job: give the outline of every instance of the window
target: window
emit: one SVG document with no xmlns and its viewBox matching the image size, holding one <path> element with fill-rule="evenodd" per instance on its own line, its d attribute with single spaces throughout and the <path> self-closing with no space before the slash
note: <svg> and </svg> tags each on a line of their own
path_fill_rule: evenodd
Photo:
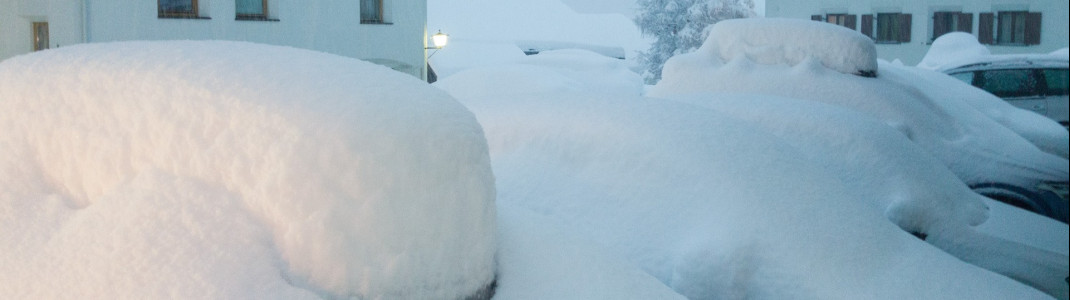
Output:
<svg viewBox="0 0 1070 300">
<path fill-rule="evenodd" d="M 1001 11 L 997 13 L 984 13 L 980 14 L 978 32 L 978 39 L 983 44 L 1012 45 L 1035 45 L 1040 44 L 1041 13 L 1036 13 L 1024 11 Z"/>
<path fill-rule="evenodd" d="M 383 13 L 383 5 L 382 0 L 361 0 L 361 5 L 360 7 L 361 11 L 360 15 L 362 24 L 384 24 Z"/>
<path fill-rule="evenodd" d="M 947 33 L 958 31 L 972 33 L 972 14 L 957 12 L 942 11 L 940 12 L 934 12 L 933 17 L 932 38 L 933 40 Z"/>
<path fill-rule="evenodd" d="M 846 27 L 852 29 L 856 29 L 856 19 L 857 19 L 856 15 L 840 14 L 828 14 L 826 17 L 826 22 Z"/>
<path fill-rule="evenodd" d="M 1059 95 L 1064 96 L 1068 95 L 1068 85 L 1070 85 L 1070 70 L 1066 69 L 1044 69 L 1042 70 L 1047 87 L 1047 95 Z M 1064 103 L 1066 101 L 1064 97 Z"/>
<path fill-rule="evenodd" d="M 999 44 L 1024 44 L 1025 28 L 1026 12 L 1000 12 L 998 16 L 998 21 L 997 40 Z"/>
<path fill-rule="evenodd" d="M 49 43 L 48 22 L 32 22 L 33 34 L 33 51 L 39 51 L 44 50 L 49 48 Z"/>
<path fill-rule="evenodd" d="M 267 0 L 236 0 L 235 4 L 236 6 L 236 20 L 267 20 L 268 16 L 268 9 Z"/>
<path fill-rule="evenodd" d="M 1008 69 L 1006 70 L 989 70 L 982 73 L 980 85 L 981 88 L 1001 98 L 1025 97 L 1038 95 L 1038 83 L 1033 73 L 1033 69 Z"/>
<path fill-rule="evenodd" d="M 905 43 L 910 41 L 911 19 L 911 14 L 893 13 L 877 13 L 876 24 L 877 31 L 875 38 L 878 43 Z"/>
<path fill-rule="evenodd" d="M 198 0 L 158 0 L 158 18 L 198 18 Z"/>
</svg>

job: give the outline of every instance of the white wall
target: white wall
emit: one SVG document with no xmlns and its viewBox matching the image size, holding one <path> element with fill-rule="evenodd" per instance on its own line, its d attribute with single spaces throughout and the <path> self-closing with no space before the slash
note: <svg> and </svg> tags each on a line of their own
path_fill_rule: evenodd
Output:
<svg viewBox="0 0 1070 300">
<path fill-rule="evenodd" d="M 994 54 L 1025 53 L 1039 53 L 1050 52 L 1068 46 L 1068 2 L 1053 0 L 854 0 L 766 0 L 766 17 L 800 18 L 807 19 L 812 15 L 832 13 L 844 13 L 857 15 L 887 12 L 912 13 L 911 42 L 901 44 L 877 44 L 879 58 L 890 60 L 899 59 L 909 65 L 917 64 L 925 54 L 932 39 L 932 12 L 943 10 L 960 10 L 965 13 L 973 14 L 973 33 L 977 35 L 979 19 L 978 13 L 1005 10 L 1025 10 L 1042 13 L 1041 44 L 1030 46 L 1005 46 L 987 45 Z M 860 15 L 857 22 L 861 22 Z"/>
<path fill-rule="evenodd" d="M 32 22 L 49 22 L 49 47 L 54 48 L 83 42 L 81 0 L 0 0 L 0 60 L 33 51 Z"/>
<path fill-rule="evenodd" d="M 359 24 L 359 0 L 269 0 L 269 17 L 278 21 L 235 21 L 235 2 L 231 0 L 198 0 L 203 19 L 161 19 L 157 17 L 156 1 L 104 0 L 85 0 L 88 23 L 83 40 L 82 19 L 82 0 L 0 0 L 0 42 L 0 59 L 32 51 L 31 22 L 46 18 L 50 23 L 50 31 L 53 47 L 81 42 L 102 42 L 132 40 L 173 40 L 180 39 L 201 40 L 214 39 L 246 41 L 310 49 L 377 62 L 421 78 L 425 76 L 425 46 L 426 0 L 384 0 L 384 18 L 389 24 Z"/>
</svg>

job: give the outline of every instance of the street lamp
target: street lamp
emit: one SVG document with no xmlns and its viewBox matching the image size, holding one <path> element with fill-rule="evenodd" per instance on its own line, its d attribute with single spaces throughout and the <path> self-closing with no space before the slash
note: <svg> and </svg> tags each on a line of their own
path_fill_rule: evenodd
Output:
<svg viewBox="0 0 1070 300">
<path fill-rule="evenodd" d="M 432 41 L 433 47 L 427 47 L 424 49 L 442 49 L 448 43 L 449 35 L 442 33 L 440 29 L 438 32 L 431 37 Z"/>
</svg>

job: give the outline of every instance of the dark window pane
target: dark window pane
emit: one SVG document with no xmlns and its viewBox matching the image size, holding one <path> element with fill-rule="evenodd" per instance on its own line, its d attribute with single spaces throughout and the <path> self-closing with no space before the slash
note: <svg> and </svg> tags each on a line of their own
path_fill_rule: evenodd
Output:
<svg viewBox="0 0 1070 300">
<path fill-rule="evenodd" d="M 33 46 L 33 50 L 36 51 L 44 50 L 49 48 L 48 26 L 48 22 L 32 22 L 34 43 Z"/>
<path fill-rule="evenodd" d="M 1011 70 L 992 70 L 983 72 L 982 79 L 982 88 L 997 96 L 1004 98 L 1011 97 L 1015 97 L 1036 96 L 1038 93 L 1036 89 L 1037 83 L 1032 69 L 1015 69 Z"/>
<path fill-rule="evenodd" d="M 1068 84 L 1070 84 L 1070 77 L 1068 77 L 1069 69 L 1044 69 L 1043 72 L 1048 90 L 1048 95 L 1068 95 Z"/>
<path fill-rule="evenodd" d="M 958 73 L 950 74 L 951 76 L 968 84 L 972 84 L 973 83 L 974 73 L 972 72 L 961 72 L 963 73 Z"/>
<path fill-rule="evenodd" d="M 382 12 L 382 0 L 361 0 L 361 23 L 383 23 Z"/>
<path fill-rule="evenodd" d="M 172 13 L 180 13 L 184 12 L 189 13 L 193 12 L 194 7 L 193 0 L 159 0 L 159 11 L 163 12 Z"/>
<path fill-rule="evenodd" d="M 264 0 L 236 0 L 236 11 L 237 15 L 242 16 L 265 16 L 264 9 Z"/>
<path fill-rule="evenodd" d="M 998 16 L 997 35 L 997 42 L 1000 44 L 1024 44 L 1025 30 L 1026 12 L 1000 12 Z"/>
<path fill-rule="evenodd" d="M 897 42 L 900 40 L 899 23 L 900 18 L 898 13 L 881 13 L 877 15 L 877 29 L 876 40 L 879 42 Z"/>
</svg>

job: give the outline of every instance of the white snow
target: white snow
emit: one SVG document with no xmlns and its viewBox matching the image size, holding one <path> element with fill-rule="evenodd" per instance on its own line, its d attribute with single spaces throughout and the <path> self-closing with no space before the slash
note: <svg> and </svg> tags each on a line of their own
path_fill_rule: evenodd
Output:
<svg viewBox="0 0 1070 300">
<path fill-rule="evenodd" d="M 1058 156 L 1065 153 L 1069 138 L 1063 129 L 1051 126 L 1036 128 L 1040 135 L 1051 134 L 1047 137 L 1033 139 L 1039 143 L 1034 144 L 1017 133 L 998 123 L 965 102 L 940 97 L 958 90 L 976 90 L 966 84 L 943 81 L 944 85 L 917 78 L 918 71 L 892 64 L 880 64 L 877 78 L 867 78 L 835 71 L 821 63 L 822 51 L 793 65 L 755 61 L 745 56 L 734 56 L 730 61 L 723 60 L 722 47 L 733 49 L 746 47 L 724 43 L 719 34 L 734 35 L 739 33 L 716 29 L 724 23 L 718 23 L 704 46 L 695 52 L 676 56 L 667 62 L 661 81 L 648 92 L 651 96 L 669 98 L 697 93 L 751 93 L 787 97 L 831 104 L 865 114 L 897 129 L 904 135 L 941 161 L 968 184 L 994 181 L 1023 186 L 1031 186 L 1041 181 L 1066 181 L 1069 176 L 1067 159 Z M 767 20 L 774 25 L 795 25 L 781 20 Z M 1034 118 L 1026 122 L 1053 122 Z M 1042 151 L 1038 146 L 1052 150 L 1053 154 Z"/>
<path fill-rule="evenodd" d="M 450 35 L 450 43 L 431 57 L 429 62 L 441 79 L 467 68 L 509 62 L 516 56 L 524 56 L 520 46 L 541 45 L 556 49 L 563 45 L 574 45 L 592 50 L 611 48 L 622 48 L 626 58 L 631 59 L 637 51 L 649 48 L 649 41 L 641 37 L 639 29 L 628 16 L 616 13 L 578 13 L 559 0 L 539 1 L 507 0 L 430 0 L 428 4 L 428 30 L 435 32 L 439 30 Z"/>
<path fill-rule="evenodd" d="M 731 61 L 739 57 L 745 57 L 750 60 L 761 64 L 794 66 L 813 58 L 827 68 L 850 74 L 874 74 L 877 70 L 877 60 L 875 47 L 871 39 L 855 31 L 842 26 L 821 22 L 793 19 L 761 18 L 723 20 L 717 23 L 711 28 L 709 37 L 700 49 L 695 51 L 715 55 L 722 61 Z M 663 72 L 674 72 L 667 63 Z"/>
<path fill-rule="evenodd" d="M 935 40 L 923 59 L 916 67 L 930 70 L 945 71 L 958 67 L 972 64 L 1011 60 L 1033 60 L 1037 61 L 1056 60 L 1067 61 L 1070 56 L 1066 47 L 1049 53 L 1003 54 L 992 54 L 987 47 L 979 43 L 973 35 L 961 32 L 955 32 L 941 36 Z"/>
<path fill-rule="evenodd" d="M 0 298 L 406 298 L 457 299 L 471 294 L 497 278 L 496 299 L 707 299 L 738 298 L 813 299 L 1050 299 L 1022 281 L 1065 299 L 1069 227 L 983 198 L 968 190 L 963 180 L 1066 178 L 1067 160 L 1046 153 L 1067 141 L 987 98 L 961 91 L 942 74 L 882 63 L 876 79 L 847 74 L 870 61 L 867 55 L 834 48 L 849 60 L 800 54 L 829 48 L 813 45 L 799 47 L 761 37 L 713 38 L 699 53 L 674 58 L 675 70 L 645 97 L 640 76 L 628 70 L 629 62 L 582 50 L 558 50 L 525 57 L 515 42 L 536 39 L 508 31 L 472 35 L 442 27 L 457 40 L 431 58 L 442 77 L 435 89 L 384 67 L 310 51 L 230 42 L 167 42 L 82 45 L 41 52 L 0 62 L 0 222 Z M 520 25 L 492 13 L 520 3 L 529 9 L 520 21 L 562 13 L 559 3 L 485 2 L 450 8 L 477 30 Z M 828 40 L 817 26 L 796 31 Z M 757 35 L 778 34 L 743 26 L 742 32 Z M 530 26 L 538 35 L 562 30 Z M 924 242 L 907 231 L 928 234 Z M 856 38 L 830 38 L 852 44 Z"/>
<path fill-rule="evenodd" d="M 532 61 L 524 60 L 515 64 L 467 70 L 436 83 L 474 111 L 486 131 L 499 192 L 499 204 L 566 228 L 638 266 L 658 280 L 689 299 L 728 298 L 786 298 L 795 299 L 862 298 L 1046 298 L 1043 294 L 1003 277 L 965 263 L 912 236 L 889 221 L 892 215 L 902 218 L 894 224 L 911 224 L 929 229 L 942 228 L 974 234 L 969 226 L 985 219 L 984 204 L 950 172 L 895 131 L 858 113 L 829 105 L 814 108 L 807 101 L 754 95 L 720 95 L 726 101 L 753 103 L 794 103 L 782 112 L 857 121 L 829 121 L 796 130 L 819 129 L 815 134 L 831 134 L 805 144 L 805 135 L 791 139 L 768 132 L 789 122 L 759 124 L 737 119 L 736 115 L 667 100 L 605 92 L 594 83 L 569 77 L 561 65 L 532 68 Z M 843 151 L 821 154 L 819 144 L 840 138 L 846 138 Z M 889 181 L 896 187 L 874 191 L 859 184 Z M 932 231 L 932 235 L 955 244 L 958 236 Z M 847 153 L 861 158 L 825 166 Z M 858 133 L 878 133 L 878 140 L 866 141 Z M 829 128 L 859 124 L 863 129 Z M 906 152 L 892 157 L 876 157 L 898 151 Z M 916 180 L 907 172 L 922 172 Z M 502 287 L 509 281 L 503 270 Z"/>
<path fill-rule="evenodd" d="M 306 50 L 232 42 L 131 42 L 72 46 L 11 58 L 0 63 L 0 178 L 0 286 L 0 295 L 22 298 L 304 298 L 315 297 L 460 298 L 489 285 L 495 273 L 495 190 L 483 131 L 470 112 L 447 95 L 407 75 L 365 62 Z"/>
<path fill-rule="evenodd" d="M 941 36 L 934 40 L 926 54 L 918 65 L 918 67 L 932 70 L 943 69 L 947 69 L 950 67 L 958 66 L 975 61 L 991 54 L 988 48 L 981 44 L 976 37 L 969 33 L 963 32 L 952 32 Z"/>
</svg>

